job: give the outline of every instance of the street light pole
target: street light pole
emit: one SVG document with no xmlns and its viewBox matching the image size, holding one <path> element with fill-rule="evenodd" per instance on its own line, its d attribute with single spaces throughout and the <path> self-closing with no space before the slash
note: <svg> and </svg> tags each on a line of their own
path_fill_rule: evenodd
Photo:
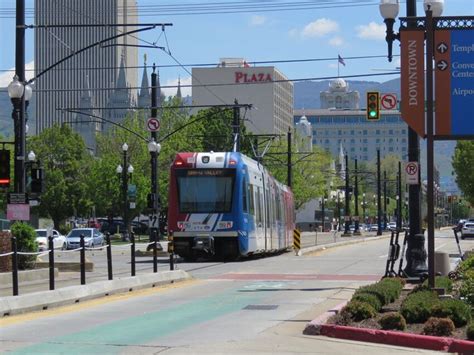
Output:
<svg viewBox="0 0 474 355">
<path fill-rule="evenodd" d="M 346 153 L 345 158 L 345 211 L 344 215 L 345 225 L 344 232 L 342 236 L 350 236 L 352 235 L 350 231 L 350 206 L 349 185 L 349 171 L 348 160 L 348 156 Z"/>
<path fill-rule="evenodd" d="M 123 158 L 123 167 L 120 165 L 118 165 L 116 171 L 122 181 L 122 187 L 123 209 L 123 219 L 125 230 L 122 240 L 126 241 L 129 239 L 130 231 L 130 226 L 128 212 L 128 188 L 129 174 L 130 178 L 134 170 L 132 165 L 128 161 L 128 147 L 127 143 L 122 144 Z"/>
<path fill-rule="evenodd" d="M 377 150 L 377 211 L 378 227 L 377 234 L 378 236 L 382 235 L 382 225 L 381 221 L 382 217 L 382 213 L 381 208 L 382 208 L 381 203 L 381 173 L 380 154 L 380 150 Z"/>
<path fill-rule="evenodd" d="M 355 159 L 355 164 L 354 171 L 355 169 L 354 178 L 355 179 L 354 186 L 354 207 L 355 205 L 354 214 L 355 224 L 354 235 L 359 235 L 361 234 L 359 226 L 359 219 L 358 198 L 358 161 L 359 160 Z"/>
</svg>

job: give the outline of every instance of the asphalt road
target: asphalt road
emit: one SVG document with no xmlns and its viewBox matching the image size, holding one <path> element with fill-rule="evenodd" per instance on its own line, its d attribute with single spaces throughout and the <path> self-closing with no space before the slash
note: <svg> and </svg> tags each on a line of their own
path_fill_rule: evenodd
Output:
<svg viewBox="0 0 474 355">
<path fill-rule="evenodd" d="M 177 265 L 193 274 L 193 280 L 160 288 L 144 290 L 87 302 L 72 306 L 0 319 L 0 344 L 3 351 L 18 354 L 56 353 L 81 354 L 97 353 L 110 354 L 120 353 L 127 354 L 205 354 L 279 353 L 338 354 L 342 353 L 361 354 L 373 353 L 396 354 L 413 353 L 415 350 L 381 345 L 370 345 L 302 335 L 302 331 L 308 321 L 348 299 L 358 286 L 376 281 L 384 272 L 388 247 L 388 238 L 333 248 L 297 256 L 292 251 L 277 256 L 227 263 L 205 262 Z M 436 244 L 438 249 L 449 253 L 457 251 L 452 232 L 438 233 Z M 472 248 L 474 240 L 462 241 L 464 248 Z"/>
</svg>

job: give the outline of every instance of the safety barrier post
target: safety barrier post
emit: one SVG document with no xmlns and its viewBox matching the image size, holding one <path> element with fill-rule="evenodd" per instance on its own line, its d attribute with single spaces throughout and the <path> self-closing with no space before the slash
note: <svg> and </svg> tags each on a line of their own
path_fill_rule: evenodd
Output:
<svg viewBox="0 0 474 355">
<path fill-rule="evenodd" d="M 131 276 L 135 276 L 135 271 L 136 273 L 135 266 L 135 237 L 134 232 L 131 232 L 130 237 L 131 235 Z"/>
<path fill-rule="evenodd" d="M 84 236 L 82 233 L 80 236 L 80 273 L 81 285 L 85 285 L 86 284 L 85 269 L 85 253 Z"/>
<path fill-rule="evenodd" d="M 17 296 L 18 294 L 18 261 L 17 248 L 17 244 L 16 237 L 12 236 L 11 241 L 12 249 L 13 253 L 12 256 L 12 278 L 13 292 L 13 296 Z"/>
<path fill-rule="evenodd" d="M 55 289 L 55 285 L 54 268 L 55 267 L 54 260 L 54 244 L 53 240 L 54 240 L 52 235 L 51 234 L 48 238 L 49 259 L 49 287 L 50 291 Z"/>
<path fill-rule="evenodd" d="M 293 232 L 293 248 L 295 249 L 296 255 L 298 255 L 300 254 L 301 244 L 301 234 L 299 230 L 298 229 L 294 229 Z"/>
<path fill-rule="evenodd" d="M 108 232 L 105 233 L 105 234 L 107 246 L 107 260 L 108 276 L 108 280 L 113 280 L 112 261 L 112 254 L 110 237 L 110 233 Z"/>
<path fill-rule="evenodd" d="M 156 229 L 153 229 L 152 233 L 153 239 L 153 272 L 156 273 L 157 273 L 158 269 L 157 254 L 157 233 Z"/>
<path fill-rule="evenodd" d="M 174 251 L 173 236 L 171 233 L 168 237 L 168 251 L 170 254 L 170 270 L 174 270 Z"/>
</svg>

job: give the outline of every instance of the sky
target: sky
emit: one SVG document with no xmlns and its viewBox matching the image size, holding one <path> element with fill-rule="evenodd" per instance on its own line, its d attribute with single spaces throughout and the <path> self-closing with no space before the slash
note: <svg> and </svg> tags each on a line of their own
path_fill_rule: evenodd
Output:
<svg viewBox="0 0 474 355">
<path fill-rule="evenodd" d="M 331 59 L 318 61 L 264 64 L 276 66 L 288 79 L 320 78 L 338 75 L 338 65 L 340 76 L 368 74 L 380 76 L 366 76 L 354 80 L 371 80 L 381 82 L 396 78 L 395 74 L 387 77 L 381 73 L 394 71 L 401 64 L 396 56 L 391 64 L 386 59 L 385 25 L 378 9 L 379 0 L 324 0 L 302 1 L 266 0 L 215 0 L 211 1 L 197 0 L 178 1 L 136 0 L 140 10 L 139 22 L 144 23 L 173 23 L 166 30 L 166 37 L 161 32 L 161 28 L 141 33 L 139 38 L 166 48 L 171 54 L 155 49 L 140 49 L 139 63 L 143 65 L 143 54 L 147 54 L 147 64 L 168 65 L 218 63 L 220 58 L 232 57 L 243 58 L 248 62 L 261 61 L 280 61 L 300 59 Z M 15 0 L 0 0 L 0 87 L 6 87 L 12 78 L 13 72 L 7 70 L 14 68 L 15 38 Z M 183 86 L 191 83 L 191 67 L 175 67 L 159 68 L 161 85 L 166 86 L 176 85 L 179 77 Z M 474 16 L 474 0 L 445 0 L 443 16 Z M 26 57 L 27 69 L 34 67 L 34 31 L 29 28 L 26 32 Z M 417 14 L 423 16 L 423 1 L 417 1 Z M 406 4 L 402 1 L 399 16 L 406 16 Z M 27 12 L 33 9 L 34 0 L 26 0 Z M 175 95 L 176 88 L 164 89 L 166 95 Z M 27 14 L 26 24 L 34 24 L 34 18 Z M 191 88 L 183 87 L 183 95 L 191 94 Z M 394 55 L 400 54 L 397 41 L 394 45 Z M 364 56 L 380 56 L 380 58 L 350 59 Z M 345 65 L 338 64 L 338 54 L 344 59 Z M 161 8 L 147 7 L 158 4 Z M 221 13 L 213 14 L 208 13 L 216 10 Z M 57 1 L 59 7 L 62 0 L 46 0 Z M 400 26 L 396 22 L 395 30 Z"/>
</svg>

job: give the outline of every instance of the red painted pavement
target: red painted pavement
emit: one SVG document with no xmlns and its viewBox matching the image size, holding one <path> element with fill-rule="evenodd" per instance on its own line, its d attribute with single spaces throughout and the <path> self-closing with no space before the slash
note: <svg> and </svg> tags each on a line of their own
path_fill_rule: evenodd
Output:
<svg viewBox="0 0 474 355">
<path fill-rule="evenodd" d="M 305 280 L 339 281 L 378 281 L 383 277 L 380 275 L 349 275 L 327 274 L 267 274 L 259 273 L 261 274 L 245 273 L 229 273 L 212 277 L 212 279 L 223 280 L 241 280 L 264 281 L 272 281 Z"/>
</svg>

